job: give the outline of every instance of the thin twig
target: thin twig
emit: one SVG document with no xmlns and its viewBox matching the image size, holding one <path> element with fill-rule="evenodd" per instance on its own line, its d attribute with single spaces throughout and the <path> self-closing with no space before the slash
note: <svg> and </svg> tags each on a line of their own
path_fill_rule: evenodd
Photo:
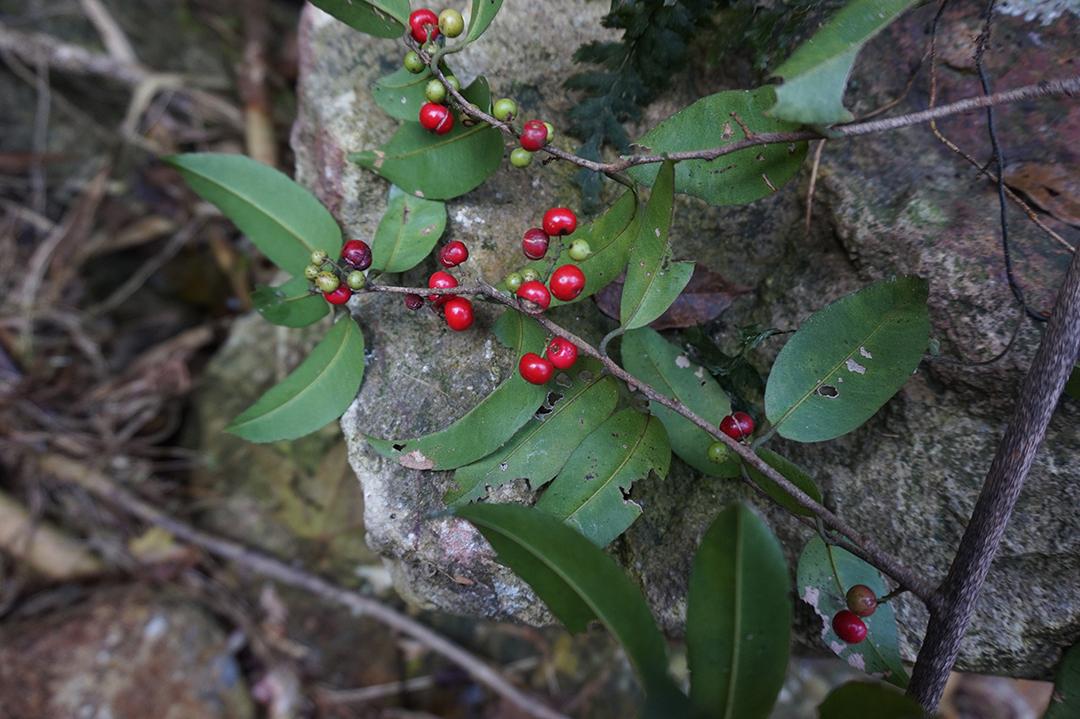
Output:
<svg viewBox="0 0 1080 719">
<path fill-rule="evenodd" d="M 315 575 L 289 565 L 237 543 L 202 531 L 163 512 L 107 479 L 104 475 L 83 464 L 52 453 L 40 459 L 42 470 L 66 482 L 79 486 L 97 498 L 107 501 L 139 519 L 165 529 L 177 538 L 274 580 L 305 591 L 348 608 L 356 614 L 370 617 L 408 636 L 467 671 L 473 678 L 527 714 L 538 719 L 569 719 L 566 716 L 548 707 L 537 698 L 527 694 L 509 682 L 503 675 L 480 658 L 412 618 L 371 598 L 341 587 Z"/>
<path fill-rule="evenodd" d="M 98 0 L 80 0 L 84 13 L 94 26 L 101 38 L 104 45 L 110 56 L 120 62 L 135 65 L 139 64 L 137 56 L 127 36 L 105 6 Z"/>
<path fill-rule="evenodd" d="M 822 139 L 818 141 L 814 152 L 805 207 L 804 228 L 805 235 L 809 236 L 811 229 L 813 202 L 823 149 L 827 140 Z"/>
<path fill-rule="evenodd" d="M 716 439 L 722 441 L 744 461 L 778 485 L 800 505 L 822 519 L 827 526 L 845 536 L 861 549 L 861 554 L 869 558 L 874 565 L 928 604 L 933 601 L 933 586 L 920 575 L 900 562 L 874 541 L 812 498 L 759 457 L 752 448 L 729 437 L 678 400 L 663 394 L 631 375 L 603 352 L 583 339 L 565 329 L 523 302 L 487 284 L 472 285 L 441 289 L 388 286 L 370 284 L 366 291 L 402 294 L 437 294 L 476 295 L 485 297 L 529 316 L 553 335 L 561 337 L 577 346 L 580 352 L 598 359 L 609 373 L 641 392 L 650 400 L 666 407 L 687 419 Z"/>
</svg>

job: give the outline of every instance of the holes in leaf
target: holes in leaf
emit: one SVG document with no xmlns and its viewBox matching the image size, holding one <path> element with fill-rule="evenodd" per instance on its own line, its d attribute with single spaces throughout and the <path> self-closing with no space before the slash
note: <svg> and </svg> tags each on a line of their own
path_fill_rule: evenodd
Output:
<svg viewBox="0 0 1080 719">
<path fill-rule="evenodd" d="M 835 386 L 829 385 L 820 385 L 818 388 L 816 393 L 822 397 L 831 398 L 835 398 L 839 396 L 839 390 Z"/>
<path fill-rule="evenodd" d="M 404 449 L 405 445 L 404 443 L 394 443 L 392 446 L 395 451 L 401 451 Z"/>
</svg>

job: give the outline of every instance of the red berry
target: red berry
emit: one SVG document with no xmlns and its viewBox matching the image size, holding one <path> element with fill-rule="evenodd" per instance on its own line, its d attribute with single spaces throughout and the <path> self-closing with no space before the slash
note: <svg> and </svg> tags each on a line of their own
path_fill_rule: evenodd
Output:
<svg viewBox="0 0 1080 719">
<path fill-rule="evenodd" d="M 359 240 L 349 240 L 343 247 L 341 254 L 342 259 L 349 265 L 358 270 L 366 270 L 372 265 L 372 251 L 370 247 L 366 242 Z"/>
<path fill-rule="evenodd" d="M 867 617 L 872 615 L 876 610 L 878 603 L 877 597 L 873 590 L 865 585 L 859 584 L 851 587 L 848 591 L 846 597 L 846 602 L 849 610 L 853 613 L 860 617 Z"/>
<path fill-rule="evenodd" d="M 551 378 L 554 372 L 554 368 L 551 362 L 534 353 L 527 353 L 520 358 L 519 365 L 519 371 L 522 377 L 530 383 L 539 385 L 547 383 Z"/>
<path fill-rule="evenodd" d="M 720 430 L 725 434 L 735 440 L 741 440 L 750 436 L 753 432 L 755 427 L 755 423 L 750 415 L 744 412 L 736 412 L 725 417 L 720 424 Z"/>
<path fill-rule="evenodd" d="M 324 297 L 329 304 L 338 305 L 342 305 L 348 302 L 352 295 L 352 291 L 346 284 L 342 283 L 333 291 L 328 293 L 324 293 Z"/>
<path fill-rule="evenodd" d="M 549 344 L 546 351 L 545 356 L 551 363 L 555 367 L 562 370 L 567 370 L 575 364 L 578 356 L 578 350 L 576 346 L 567 340 L 560 337 L 555 337 Z"/>
<path fill-rule="evenodd" d="M 423 298 L 419 295 L 413 293 L 405 294 L 404 301 L 407 308 L 412 311 L 419 310 L 423 305 Z"/>
<path fill-rule="evenodd" d="M 422 43 L 434 39 L 439 35 L 438 22 L 438 16 L 431 10 L 427 8 L 421 8 L 412 12 L 409 17 L 409 24 L 412 37 L 418 42 Z"/>
<path fill-rule="evenodd" d="M 549 281 L 550 291 L 559 301 L 568 302 L 579 296 L 584 288 L 586 280 L 584 273 L 576 265 L 568 264 L 559 267 L 552 274 Z"/>
<path fill-rule="evenodd" d="M 419 114 L 419 122 L 426 129 L 440 135 L 448 133 L 454 127 L 454 118 L 450 109 L 444 105 L 427 102 L 421 108 Z"/>
<path fill-rule="evenodd" d="M 448 273 L 443 271 L 437 271 L 430 276 L 428 283 L 429 288 L 436 289 L 445 289 L 457 287 L 458 283 L 456 279 Z M 442 307 L 451 297 L 451 295 L 429 295 L 428 299 L 434 303 L 438 307 Z"/>
<path fill-rule="evenodd" d="M 444 308 L 444 315 L 448 325 L 453 331 L 462 331 L 467 329 L 473 324 L 474 316 L 472 303 L 467 298 L 461 297 L 454 297 L 446 302 Z"/>
<path fill-rule="evenodd" d="M 547 144 L 548 132 L 546 125 L 541 120 L 530 120 L 524 124 L 520 139 L 520 143 L 523 149 L 533 152 L 540 150 Z"/>
<path fill-rule="evenodd" d="M 572 234 L 575 230 L 577 225 L 577 218 L 574 212 L 568 208 L 562 207 L 550 208 L 545 214 L 542 225 L 544 231 L 550 236 L 563 236 Z"/>
<path fill-rule="evenodd" d="M 522 250 L 526 257 L 533 260 L 537 260 L 542 258 L 546 255 L 549 245 L 549 237 L 541 228 L 530 228 L 524 234 L 522 241 Z"/>
<path fill-rule="evenodd" d="M 439 255 L 439 261 L 445 267 L 450 268 L 458 266 L 468 260 L 469 254 L 467 247 L 463 242 L 457 241 L 452 241 L 443 247 Z"/>
<path fill-rule="evenodd" d="M 867 628 L 864 622 L 852 612 L 846 609 L 838 612 L 832 619 L 832 627 L 834 631 L 840 639 L 849 644 L 857 644 L 863 641 L 867 635 Z"/>
<path fill-rule="evenodd" d="M 516 293 L 518 297 L 529 301 L 539 306 L 542 310 L 547 309 L 550 305 L 551 299 L 551 295 L 547 287 L 537 280 L 532 280 L 522 284 Z"/>
</svg>

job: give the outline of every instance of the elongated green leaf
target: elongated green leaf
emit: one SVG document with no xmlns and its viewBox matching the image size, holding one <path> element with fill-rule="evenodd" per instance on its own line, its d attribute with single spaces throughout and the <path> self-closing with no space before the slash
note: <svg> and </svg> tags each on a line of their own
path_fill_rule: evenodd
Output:
<svg viewBox="0 0 1080 719">
<path fill-rule="evenodd" d="M 652 703 L 668 703 L 672 719 L 684 715 L 686 699 L 676 687 L 667 670 L 666 644 L 640 591 L 612 559 L 575 530 L 543 512 L 521 506 L 478 503 L 458 508 L 457 514 L 475 525 L 497 552 L 499 561 L 509 567 L 531 587 L 570 632 L 583 632 L 592 620 L 599 620 L 622 645 Z"/>
<path fill-rule="evenodd" d="M 527 478 L 532 489 L 537 490 L 556 475 L 582 440 L 608 417 L 614 409 L 618 398 L 618 389 L 613 378 L 601 373 L 599 363 L 592 361 L 579 363 L 568 373 L 573 377 L 569 386 L 558 385 L 558 390 L 550 395 L 544 406 L 544 413 L 529 421 L 507 444 L 491 455 L 475 463 L 458 469 L 453 477 L 458 486 L 447 495 L 446 500 L 451 507 L 482 498 L 491 490 L 519 478 Z"/>
<path fill-rule="evenodd" d="M 697 716 L 713 719 L 751 719 L 768 717 L 785 678 L 789 654 L 791 617 L 790 581 L 783 550 L 768 526 L 746 506 L 738 502 L 720 513 L 707 532 L 695 556 L 687 601 L 687 649 L 691 678 L 691 699 Z"/>
<path fill-rule="evenodd" d="M 673 205 L 674 165 L 671 161 L 663 163 L 640 222 L 636 239 L 630 249 L 627 272 L 621 300 L 620 314 L 622 327 L 627 330 L 645 326 L 661 315 L 675 300 L 689 281 L 693 273 L 693 262 L 672 262 L 669 236 Z"/>
<path fill-rule="evenodd" d="M 929 342 L 929 320 L 926 302 L 929 289 L 926 281 L 916 277 L 907 276 L 878 282 L 834 302 L 811 316 L 781 350 L 769 376 L 765 396 L 766 414 L 781 436 L 797 441 L 810 442 L 832 439 L 855 429 L 867 420 L 898 391 L 918 365 Z"/>
<path fill-rule="evenodd" d="M 869 713 L 876 719 L 924 719 L 925 714 L 917 702 L 887 685 L 874 682 L 849 682 L 834 690 L 829 694 L 819 708 L 819 719 L 866 719 Z"/>
<path fill-rule="evenodd" d="M 457 117 L 453 130 L 444 135 L 435 135 L 414 122 L 404 123 L 383 148 L 352 154 L 350 159 L 382 176 L 409 193 L 430 199 L 449 199 L 465 194 L 478 186 L 499 168 L 503 155 L 503 141 L 500 131 L 484 123 L 466 127 Z M 481 77 L 463 92 L 464 96 L 479 107 L 490 106 L 490 91 Z"/>
<path fill-rule="evenodd" d="M 432 77 L 430 70 L 426 68 L 420 73 L 414 74 L 403 67 L 396 71 L 377 80 L 372 90 L 373 97 L 377 105 L 393 118 L 410 122 L 417 122 L 420 108 L 427 102 L 425 95 L 425 87 Z"/>
<path fill-rule="evenodd" d="M 589 242 L 592 253 L 586 260 L 575 262 L 569 255 L 569 243 L 565 242 L 555 266 L 571 263 L 576 263 L 586 276 L 586 284 L 581 294 L 568 303 L 552 297 L 552 307 L 579 302 L 589 297 L 617 278 L 626 268 L 629 246 L 636 237 L 637 227 L 634 222 L 637 206 L 636 199 L 632 192 L 626 192 L 599 217 L 587 225 L 578 229 L 569 240 L 583 239 Z M 546 272 L 550 263 L 549 258 L 528 263 L 525 267 L 530 267 L 541 273 Z M 500 289 L 505 289 L 505 285 L 500 285 Z"/>
<path fill-rule="evenodd" d="M 730 400 L 713 377 L 701 367 L 692 363 L 680 349 L 668 342 L 656 331 L 646 327 L 628 332 L 622 337 L 621 354 L 624 368 L 637 378 L 668 397 L 679 400 L 704 419 L 718 426 L 720 421 L 731 412 Z M 704 474 L 725 477 L 738 476 L 738 463 L 734 458 L 718 464 L 708 458 L 708 449 L 714 440 L 712 436 L 682 416 L 656 402 L 650 402 L 650 411 L 664 424 L 672 449 L 683 461 Z"/>
<path fill-rule="evenodd" d="M 468 30 L 466 37 L 466 42 L 471 43 L 480 37 L 486 30 L 494 19 L 503 4 L 503 0 L 472 0 Z"/>
<path fill-rule="evenodd" d="M 895 614 L 891 603 L 881 604 L 870 617 L 864 618 L 868 631 L 866 639 L 858 644 L 847 644 L 836 635 L 831 624 L 833 616 L 839 611 L 846 608 L 846 592 L 855 584 L 867 585 L 880 597 L 887 593 L 885 583 L 877 570 L 845 550 L 832 545 L 826 546 L 820 537 L 815 537 L 808 542 L 799 559 L 797 574 L 797 590 L 802 600 L 811 605 L 822 620 L 822 640 L 826 646 L 856 669 L 886 680 L 902 688 L 907 685 L 908 678 L 899 655 Z"/>
<path fill-rule="evenodd" d="M 317 249 L 323 250 L 332 257 L 336 257 L 342 246 L 341 231 L 334 218 L 310 192 L 280 172 L 245 156 L 213 153 L 199 153 L 172 156 L 165 161 L 177 168 L 191 188 L 201 197 L 216 206 L 277 266 L 293 275 L 299 275 L 310 261 L 310 254 Z"/>
<path fill-rule="evenodd" d="M 657 418 L 627 409 L 612 416 L 585 438 L 569 458 L 561 471 L 535 506 L 561 519 L 581 532 L 598 546 L 604 547 L 626 530 L 641 513 L 641 507 L 629 497 L 633 482 L 647 478 L 652 472 L 661 478 L 666 477 L 670 462 L 670 449 L 665 431 Z"/>
<path fill-rule="evenodd" d="M 259 313 L 268 321 L 274 324 L 295 328 L 304 327 L 312 324 L 327 315 L 330 307 L 322 295 L 310 291 L 311 283 L 302 276 L 298 276 L 277 287 L 260 286 L 252 294 L 252 302 Z"/>
<path fill-rule="evenodd" d="M 785 81 L 776 89 L 777 101 L 768 113 L 776 118 L 809 125 L 829 125 L 853 120 L 853 115 L 842 105 L 845 87 L 857 54 L 864 44 L 908 8 L 916 4 L 917 0 L 852 0 L 823 27 L 808 40 L 797 48 L 788 59 L 775 70 L 774 74 Z"/>
<path fill-rule="evenodd" d="M 476 462 L 504 445 L 533 415 L 544 399 L 547 391 L 546 387 L 529 384 L 514 368 L 513 373 L 488 396 L 462 417 L 443 430 L 414 439 L 390 440 L 368 438 L 370 446 L 381 454 L 395 459 L 403 466 L 415 469 L 454 469 Z M 535 321 L 509 309 L 497 321 L 495 331 L 500 340 L 514 351 L 515 358 L 527 352 L 541 352 L 546 336 Z"/>
<path fill-rule="evenodd" d="M 442 201 L 429 200 L 404 193 L 398 188 L 392 186 L 387 208 L 375 233 L 372 250 L 373 256 L 372 268 L 386 272 L 403 272 L 414 267 L 426 258 L 444 232 L 447 219 L 445 205 Z"/>
<path fill-rule="evenodd" d="M 705 97 L 676 113 L 635 142 L 650 152 L 671 152 L 710 149 L 745 139 L 744 131 L 732 116 L 733 112 L 755 134 L 796 130 L 798 125 L 767 117 L 764 113 L 775 101 L 774 88 L 765 87 L 752 91 L 725 91 Z M 714 205 L 736 205 L 750 203 L 775 192 L 796 175 L 806 156 L 807 142 L 754 147 L 724 155 L 711 161 L 697 160 L 679 162 L 676 167 L 675 191 L 698 197 Z M 643 165 L 631 169 L 630 174 L 640 182 L 652 185 L 659 171 L 655 165 Z"/>
<path fill-rule="evenodd" d="M 251 442 L 266 442 L 298 438 L 319 429 L 343 414 L 355 397 L 363 378 L 365 363 L 363 334 L 350 316 L 343 316 L 298 367 L 280 383 L 265 393 L 257 402 L 232 421 L 226 430 Z"/>
<path fill-rule="evenodd" d="M 312 0 L 313 4 L 356 30 L 381 38 L 395 38 L 403 34 L 408 24 L 410 9 L 409 0 Z"/>
<path fill-rule="evenodd" d="M 1073 719 L 1080 715 L 1080 645 L 1075 645 L 1067 650 L 1057 670 L 1054 685 L 1054 691 L 1048 708 L 1043 719 Z"/>
<path fill-rule="evenodd" d="M 757 450 L 758 456 L 779 473 L 820 504 L 822 500 L 821 492 L 814 480 L 799 466 L 775 452 L 763 447 Z M 812 517 L 814 513 L 799 504 L 782 488 L 766 476 L 747 463 L 745 466 L 752 480 L 757 484 L 772 498 L 778 503 L 793 513 Z"/>
<path fill-rule="evenodd" d="M 1072 372 L 1065 389 L 1065 393 L 1074 398 L 1080 400 L 1080 364 Z"/>
</svg>

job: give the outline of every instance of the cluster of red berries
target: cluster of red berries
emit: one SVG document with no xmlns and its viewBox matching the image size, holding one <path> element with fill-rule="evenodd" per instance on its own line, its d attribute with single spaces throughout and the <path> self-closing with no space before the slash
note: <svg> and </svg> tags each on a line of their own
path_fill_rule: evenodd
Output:
<svg viewBox="0 0 1080 719">
<path fill-rule="evenodd" d="M 753 434 L 755 427 L 754 419 L 746 412 L 738 411 L 723 418 L 720 423 L 719 428 L 724 434 L 733 439 L 740 442 L 747 439 Z M 711 460 L 718 463 L 727 460 L 730 455 L 730 451 L 725 443 L 720 441 L 714 441 L 708 449 L 708 455 Z"/>
<path fill-rule="evenodd" d="M 832 627 L 834 631 L 841 640 L 849 644 L 858 644 L 866 638 L 868 630 L 863 618 L 871 616 L 875 611 L 878 605 L 878 600 L 873 590 L 864 584 L 851 586 L 846 595 L 847 608 L 836 613 L 832 619 Z"/>
<path fill-rule="evenodd" d="M 520 358 L 519 365 L 519 371 L 522 377 L 530 383 L 540 385 L 545 384 L 552 378 L 555 369 L 566 370 L 574 365 L 578 357 L 578 348 L 566 339 L 557 337 L 550 341 L 543 357 L 534 353 L 527 353 Z"/>
<path fill-rule="evenodd" d="M 463 331 L 472 326 L 474 319 L 473 303 L 466 297 L 446 294 L 430 294 L 427 298 L 436 309 L 441 309 L 448 326 L 455 331 Z M 469 259 L 468 247 L 462 242 L 454 240 L 448 243 L 441 248 L 438 254 L 439 264 L 448 269 L 455 268 Z M 432 289 L 450 289 L 460 285 L 455 277 L 448 272 L 440 270 L 429 276 L 428 287 Z M 404 301 L 407 308 L 414 311 L 423 307 L 424 299 L 417 294 L 406 294 Z"/>
<path fill-rule="evenodd" d="M 304 269 L 304 275 L 325 298 L 332 305 L 342 305 L 348 302 L 354 292 L 363 289 L 366 284 L 366 277 L 364 273 L 372 264 L 372 250 L 366 242 L 359 240 L 350 240 L 343 245 L 339 262 L 331 262 L 326 252 L 319 250 L 313 252 L 310 259 L 311 263 Z"/>
</svg>

